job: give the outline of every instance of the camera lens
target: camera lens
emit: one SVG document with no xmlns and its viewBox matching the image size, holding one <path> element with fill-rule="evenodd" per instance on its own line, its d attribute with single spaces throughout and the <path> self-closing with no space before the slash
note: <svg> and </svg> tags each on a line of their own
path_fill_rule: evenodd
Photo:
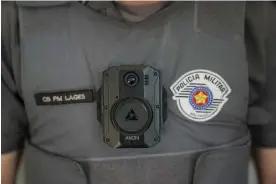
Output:
<svg viewBox="0 0 276 184">
<path fill-rule="evenodd" d="M 135 85 L 136 79 L 137 78 L 133 75 L 129 75 L 127 79 L 127 83 L 132 86 L 134 83 Z"/>
<path fill-rule="evenodd" d="M 136 86 L 138 83 L 139 79 L 137 74 L 133 72 L 130 72 L 126 74 L 124 78 L 124 81 L 127 86 L 132 87 Z"/>
</svg>

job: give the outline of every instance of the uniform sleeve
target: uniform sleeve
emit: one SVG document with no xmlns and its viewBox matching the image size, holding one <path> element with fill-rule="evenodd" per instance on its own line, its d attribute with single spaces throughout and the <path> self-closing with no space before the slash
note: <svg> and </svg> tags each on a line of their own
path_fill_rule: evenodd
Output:
<svg viewBox="0 0 276 184">
<path fill-rule="evenodd" d="M 19 50 L 14 48 L 17 43 L 15 38 L 16 26 L 16 15 L 15 6 L 11 3 L 5 3 L 1 2 L 2 8 L 1 17 L 2 15 L 1 22 L 2 29 L 1 32 L 1 81 L 1 120 L 1 153 L 6 153 L 23 148 L 24 138 L 26 134 L 26 130 L 27 120 L 24 108 L 24 104 L 22 100 L 19 95 L 18 88 L 15 81 L 13 66 L 14 60 L 19 58 L 17 53 L 13 52 Z"/>
<path fill-rule="evenodd" d="M 276 147 L 276 23 L 276 4 L 272 2 L 247 2 L 246 12 L 245 39 L 247 55 L 247 59 L 249 63 L 250 87 L 250 93 L 248 117 L 248 122 L 252 137 L 253 146 L 258 147 Z"/>
</svg>

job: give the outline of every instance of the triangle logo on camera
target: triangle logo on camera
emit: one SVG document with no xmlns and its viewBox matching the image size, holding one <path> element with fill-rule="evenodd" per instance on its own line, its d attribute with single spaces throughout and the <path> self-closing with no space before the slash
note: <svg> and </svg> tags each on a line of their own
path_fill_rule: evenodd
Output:
<svg viewBox="0 0 276 184">
<path fill-rule="evenodd" d="M 131 120 L 138 120 L 138 119 L 133 109 L 131 109 L 128 113 L 126 117 L 125 116 L 125 120 L 128 120 L 126 121 Z"/>
</svg>

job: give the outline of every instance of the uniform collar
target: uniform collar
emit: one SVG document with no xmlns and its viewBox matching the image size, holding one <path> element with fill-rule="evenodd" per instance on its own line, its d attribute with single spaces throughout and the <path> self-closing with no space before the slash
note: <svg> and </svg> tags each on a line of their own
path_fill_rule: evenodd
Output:
<svg viewBox="0 0 276 184">
<path fill-rule="evenodd" d="M 111 8 L 111 9 L 115 8 L 114 2 L 110 1 L 80 1 L 84 4 L 88 7 L 89 7 L 97 11 L 101 12 Z"/>
</svg>

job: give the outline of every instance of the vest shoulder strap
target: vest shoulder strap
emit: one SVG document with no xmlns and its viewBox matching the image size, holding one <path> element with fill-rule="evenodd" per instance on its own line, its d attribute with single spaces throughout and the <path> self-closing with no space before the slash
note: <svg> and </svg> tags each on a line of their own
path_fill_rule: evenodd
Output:
<svg viewBox="0 0 276 184">
<path fill-rule="evenodd" d="M 195 2 L 195 29 L 199 31 L 210 32 L 216 33 L 216 35 L 219 34 L 226 32 L 235 34 L 239 34 L 243 33 L 244 22 L 245 14 L 245 2 Z M 216 30 L 215 32 L 213 31 Z M 223 36 L 225 35 L 224 33 Z"/>
</svg>

